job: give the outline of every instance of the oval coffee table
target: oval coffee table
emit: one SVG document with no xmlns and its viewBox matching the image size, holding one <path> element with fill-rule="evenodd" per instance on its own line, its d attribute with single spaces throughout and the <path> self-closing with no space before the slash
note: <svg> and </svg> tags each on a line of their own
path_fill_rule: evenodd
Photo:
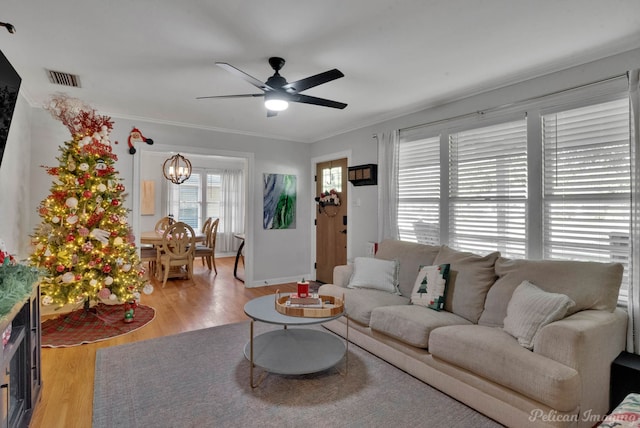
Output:
<svg viewBox="0 0 640 428">
<path fill-rule="evenodd" d="M 333 316 L 320 318 L 290 316 L 282 314 L 275 309 L 277 294 L 260 297 L 248 302 L 244 308 L 245 314 L 251 318 L 250 331 L 250 341 L 245 345 L 244 352 L 245 357 L 250 361 L 250 380 L 252 388 L 258 387 L 262 379 L 254 384 L 253 367 L 258 366 L 271 373 L 291 375 L 298 375 L 319 372 L 335 366 L 347 353 L 348 340 L 344 341 L 335 334 L 320 330 L 304 328 L 287 328 L 291 326 L 300 327 L 323 323 L 345 315 L 344 311 Z M 270 331 L 254 337 L 254 321 L 285 326 L 283 329 Z"/>
</svg>

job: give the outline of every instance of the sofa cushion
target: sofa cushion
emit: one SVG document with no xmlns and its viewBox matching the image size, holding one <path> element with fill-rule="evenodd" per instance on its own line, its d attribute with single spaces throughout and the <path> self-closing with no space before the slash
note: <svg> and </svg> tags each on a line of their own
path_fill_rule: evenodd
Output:
<svg viewBox="0 0 640 428">
<path fill-rule="evenodd" d="M 439 327 L 451 325 L 470 324 L 469 321 L 452 313 L 444 311 L 437 312 L 421 306 L 415 305 L 406 305 L 402 306 L 390 306 L 380 307 L 373 310 L 371 316 L 370 325 L 371 329 L 377 332 L 383 333 L 409 345 L 421 348 L 427 348 L 428 344 L 429 336 L 432 330 Z"/>
<path fill-rule="evenodd" d="M 457 251 L 443 245 L 433 264 L 450 264 L 450 275 L 445 302 L 445 310 L 452 312 L 474 323 L 478 321 L 485 305 L 485 299 L 488 291 L 496 279 L 494 268 L 494 263 L 501 253 L 495 252 L 482 257 L 472 253 Z"/>
<path fill-rule="evenodd" d="M 524 280 L 515 290 L 507 307 L 507 315 L 504 320 L 504 331 L 515 337 L 520 345 L 528 349 L 533 349 L 534 339 L 540 329 L 551 322 L 564 318 L 569 308 L 575 304 L 570 298 L 562 294 L 547 292 Z"/>
<path fill-rule="evenodd" d="M 551 260 L 515 260 L 503 258 L 499 258 L 494 267 L 498 278 L 487 294 L 484 311 L 478 322 L 482 325 L 502 327 L 508 304 L 515 288 L 525 280 L 529 281 L 545 291 L 568 295 L 576 304 L 568 310 L 567 315 L 586 309 L 592 309 L 612 311 L 615 309 L 623 272 L 623 266 L 618 263 L 607 263 Z"/>
<path fill-rule="evenodd" d="M 398 284 L 400 293 L 404 296 L 409 297 L 413 288 L 417 273 L 421 265 L 433 265 L 435 259 L 439 252 L 441 247 L 396 240 L 384 240 L 379 245 L 375 258 L 387 260 L 398 260 L 399 264 L 399 269 Z"/>
<path fill-rule="evenodd" d="M 447 283 L 449 278 L 450 264 L 442 264 L 444 265 L 422 266 L 418 273 L 411 296 L 411 303 L 439 311 L 443 309 L 445 300 Z"/>
<path fill-rule="evenodd" d="M 321 295 L 326 295 L 343 298 L 344 296 L 345 302 L 345 309 L 349 318 L 362 324 L 368 327 L 370 320 L 372 310 L 381 306 L 402 305 L 408 305 L 410 300 L 409 298 L 399 295 L 377 290 L 369 289 L 350 289 L 337 286 L 333 284 L 325 284 L 319 287 L 318 293 Z"/>
<path fill-rule="evenodd" d="M 398 294 L 398 262 L 395 260 L 386 260 L 364 257 L 356 257 L 354 261 L 352 274 L 347 287 L 350 288 L 362 288 L 375 289 Z"/>
<path fill-rule="evenodd" d="M 509 388 L 559 411 L 572 411 L 579 405 L 581 394 L 580 389 L 581 385 L 580 376 L 576 370 L 548 358 L 527 350 L 518 344 L 514 338 L 499 328 L 474 325 L 444 326 L 431 332 L 428 347 L 433 357 L 469 371 L 486 379 Z"/>
</svg>

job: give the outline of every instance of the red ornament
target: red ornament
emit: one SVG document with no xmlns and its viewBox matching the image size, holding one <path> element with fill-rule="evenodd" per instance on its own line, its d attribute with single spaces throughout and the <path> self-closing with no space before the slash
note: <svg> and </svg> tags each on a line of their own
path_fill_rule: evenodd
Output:
<svg viewBox="0 0 640 428">
<path fill-rule="evenodd" d="M 102 270 L 104 273 L 108 273 L 111 272 L 111 266 L 109 265 L 105 265 Z"/>
<path fill-rule="evenodd" d="M 114 206 L 118 206 L 120 203 L 118 199 L 114 199 L 111 201 L 111 205 Z"/>
<path fill-rule="evenodd" d="M 64 271 L 65 270 L 65 266 L 63 265 L 58 265 L 56 268 L 57 272 L 61 272 L 60 273 Z"/>
<path fill-rule="evenodd" d="M 92 197 L 92 192 L 89 190 L 85 190 L 83 193 L 83 197 L 85 198 L 89 198 Z"/>
<path fill-rule="evenodd" d="M 84 186 L 86 181 L 85 180 L 85 179 L 81 177 L 82 178 L 78 178 L 78 181 L 77 179 L 79 185 Z"/>
<path fill-rule="evenodd" d="M 71 234 L 69 234 L 66 239 L 67 242 L 71 242 L 75 240 L 75 236 Z"/>
</svg>

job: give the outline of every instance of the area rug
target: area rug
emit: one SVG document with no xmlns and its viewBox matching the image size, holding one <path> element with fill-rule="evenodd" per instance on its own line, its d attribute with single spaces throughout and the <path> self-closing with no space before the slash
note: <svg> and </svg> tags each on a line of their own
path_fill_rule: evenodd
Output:
<svg viewBox="0 0 640 428">
<path fill-rule="evenodd" d="M 348 372 L 344 375 L 344 361 L 334 368 L 313 375 L 291 376 L 268 374 L 257 388 L 252 390 L 249 378 L 249 363 L 244 356 L 243 349 L 249 338 L 249 322 L 244 322 L 205 329 L 98 350 L 96 358 L 93 411 L 93 428 L 130 427 L 391 427 L 461 427 L 488 428 L 500 425 L 353 344 L 349 345 Z M 255 323 L 256 335 L 277 327 Z"/>
<path fill-rule="evenodd" d="M 129 323 L 124 323 L 124 305 L 108 305 L 101 303 L 92 308 L 90 312 L 81 309 L 46 320 L 42 323 L 41 346 L 53 348 L 75 346 L 105 340 L 129 333 L 143 327 L 155 318 L 155 310 L 151 307 L 139 304 L 135 309 L 135 315 L 133 321 Z"/>
</svg>

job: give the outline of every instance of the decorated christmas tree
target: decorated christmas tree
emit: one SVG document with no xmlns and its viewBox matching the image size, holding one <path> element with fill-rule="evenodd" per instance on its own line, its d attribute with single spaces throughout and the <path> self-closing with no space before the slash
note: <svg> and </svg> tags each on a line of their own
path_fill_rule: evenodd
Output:
<svg viewBox="0 0 640 428">
<path fill-rule="evenodd" d="M 109 300 L 116 302 L 125 302 L 138 298 L 140 289 L 144 286 L 147 293 L 153 291 L 150 284 L 144 285 L 146 281 L 127 218 L 128 211 L 123 205 L 125 188 L 114 167 L 117 156 L 113 153 L 109 136 L 113 123 L 108 116 L 100 116 L 91 108 L 80 101 L 63 95 L 55 95 L 46 107 L 53 117 L 59 119 L 71 131 L 72 139 L 60 146 L 59 167 L 45 167 L 53 179 L 50 195 L 40 203 L 38 210 L 43 221 L 33 235 L 34 250 L 30 258 L 31 264 L 43 269 L 47 273 L 41 283 L 43 305 L 55 304 L 60 305 L 85 302 L 85 310 L 89 308 L 90 301 Z"/>
</svg>

